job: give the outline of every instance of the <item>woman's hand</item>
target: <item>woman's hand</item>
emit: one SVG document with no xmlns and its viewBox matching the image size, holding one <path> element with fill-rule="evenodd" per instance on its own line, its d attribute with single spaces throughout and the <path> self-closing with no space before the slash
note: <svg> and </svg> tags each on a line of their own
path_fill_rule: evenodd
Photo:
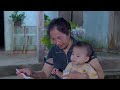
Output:
<svg viewBox="0 0 120 90">
<path fill-rule="evenodd" d="M 25 68 L 21 69 L 18 69 L 18 71 L 16 71 L 17 76 L 21 78 L 24 78 L 24 75 L 23 74 L 28 75 L 26 76 L 30 76 L 32 72 L 29 68 Z M 20 73 L 24 73 L 22 74 Z"/>
</svg>

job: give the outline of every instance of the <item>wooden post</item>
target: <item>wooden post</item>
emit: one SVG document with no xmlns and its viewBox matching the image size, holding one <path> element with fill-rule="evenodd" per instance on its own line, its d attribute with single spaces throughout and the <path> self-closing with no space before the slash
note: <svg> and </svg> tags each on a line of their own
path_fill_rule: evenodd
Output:
<svg viewBox="0 0 120 90">
<path fill-rule="evenodd" d="M 73 11 L 72 19 L 73 23 L 80 25 L 78 26 L 83 26 L 83 11 Z"/>
<path fill-rule="evenodd" d="M 120 50 L 120 11 L 110 11 L 109 14 L 110 14 L 109 21 L 109 26 L 108 39 L 108 45 L 109 49 Z"/>
<path fill-rule="evenodd" d="M 14 28 L 15 30 L 14 24 L 15 23 L 11 22 L 11 54 L 13 54 L 14 48 Z"/>
<path fill-rule="evenodd" d="M 37 14 L 37 57 L 39 62 L 43 62 L 44 60 L 44 50 L 43 46 L 41 42 L 42 36 L 44 29 L 44 11 L 38 11 Z"/>
<path fill-rule="evenodd" d="M 59 11 L 59 17 L 62 17 L 68 21 L 72 21 L 74 23 L 80 25 L 78 26 L 83 26 L 83 11 Z"/>
<path fill-rule="evenodd" d="M 59 17 L 62 17 L 68 21 L 71 21 L 71 11 L 59 11 Z"/>
<path fill-rule="evenodd" d="M 115 47 L 114 36 L 113 32 L 114 28 L 114 11 L 110 11 L 109 14 L 109 26 L 108 39 L 108 47 L 109 49 L 113 49 Z"/>
<path fill-rule="evenodd" d="M 23 26 L 24 34 L 24 44 L 23 53 L 26 54 L 26 47 L 27 49 L 26 42 L 26 31 L 25 26 Z"/>
</svg>

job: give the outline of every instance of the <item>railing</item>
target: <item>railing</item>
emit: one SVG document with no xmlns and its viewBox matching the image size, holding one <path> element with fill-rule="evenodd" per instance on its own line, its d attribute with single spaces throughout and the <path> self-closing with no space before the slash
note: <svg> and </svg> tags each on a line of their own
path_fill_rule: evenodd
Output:
<svg viewBox="0 0 120 90">
<path fill-rule="evenodd" d="M 23 53 L 27 53 L 25 52 L 31 50 L 36 50 L 37 46 L 37 27 L 35 26 L 13 26 L 12 33 L 12 50 L 15 51 L 23 51 Z"/>
</svg>

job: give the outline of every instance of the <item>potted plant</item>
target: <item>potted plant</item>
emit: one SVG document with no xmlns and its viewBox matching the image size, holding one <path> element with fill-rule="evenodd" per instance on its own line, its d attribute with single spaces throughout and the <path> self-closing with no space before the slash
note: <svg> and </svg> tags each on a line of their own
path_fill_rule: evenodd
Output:
<svg viewBox="0 0 120 90">
<path fill-rule="evenodd" d="M 14 23 L 14 26 L 21 26 L 22 25 L 25 18 L 26 17 L 24 12 L 18 14 L 18 11 L 15 11 L 9 16 Z"/>
</svg>

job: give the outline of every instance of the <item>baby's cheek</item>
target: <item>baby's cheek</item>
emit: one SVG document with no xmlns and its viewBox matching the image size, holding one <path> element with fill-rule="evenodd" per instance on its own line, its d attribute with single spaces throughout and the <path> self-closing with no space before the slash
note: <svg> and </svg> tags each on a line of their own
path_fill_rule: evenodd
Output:
<svg viewBox="0 0 120 90">
<path fill-rule="evenodd" d="M 78 62 L 82 62 L 81 61 L 78 57 L 76 61 Z"/>
<path fill-rule="evenodd" d="M 73 60 L 73 56 L 72 55 L 70 59 Z"/>
</svg>

